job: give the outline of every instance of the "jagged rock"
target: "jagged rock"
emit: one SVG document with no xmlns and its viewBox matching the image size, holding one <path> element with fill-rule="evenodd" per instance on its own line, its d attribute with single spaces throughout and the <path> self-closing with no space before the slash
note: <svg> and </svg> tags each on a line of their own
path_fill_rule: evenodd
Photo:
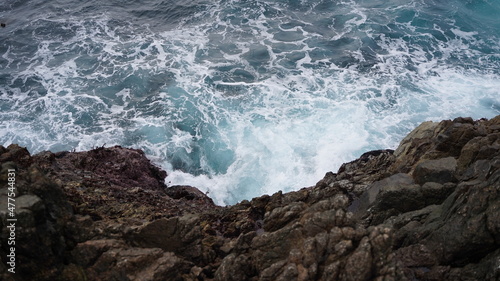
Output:
<svg viewBox="0 0 500 281">
<path fill-rule="evenodd" d="M 274 231 L 281 228 L 291 221 L 298 218 L 300 214 L 305 208 L 306 204 L 302 202 L 294 202 L 290 204 L 283 207 L 274 208 L 271 212 L 267 212 L 264 218 L 264 229 L 267 231 Z"/>
<path fill-rule="evenodd" d="M 30 156 L 29 152 L 27 149 L 16 144 L 12 144 L 5 148 L 4 147 L 0 152 L 1 152 L 0 157 L 0 163 L 13 162 L 14 162 L 20 167 L 27 167 L 31 164 L 32 160 Z"/>
<path fill-rule="evenodd" d="M 461 182 L 441 205 L 432 205 L 427 208 L 402 215 L 393 223 L 398 227 L 408 222 L 398 230 L 397 245 L 407 245 L 397 250 L 400 259 L 407 268 L 429 268 L 426 272 L 410 271 L 409 275 L 414 275 L 427 280 L 454 280 L 449 272 L 459 272 L 461 267 L 468 264 L 485 263 L 491 253 L 498 249 L 499 245 L 500 220 L 498 214 L 500 207 L 500 201 L 498 195 L 500 188 L 499 181 L 495 180 Z M 499 272 L 493 266 L 487 269 L 477 270 L 473 274 L 467 269 L 474 280 L 496 280 L 485 277 L 492 272 Z M 450 265 L 446 268 L 440 267 L 440 265 Z"/>
<path fill-rule="evenodd" d="M 372 257 L 371 253 L 372 249 L 368 237 L 364 237 L 361 241 L 357 249 L 347 258 L 346 263 L 346 270 L 340 276 L 340 280 L 369 280 L 372 276 Z"/>
<path fill-rule="evenodd" d="M 420 159 L 425 153 L 429 151 L 432 145 L 432 138 L 436 135 L 436 131 L 438 127 L 438 123 L 430 121 L 422 123 L 407 135 L 400 143 L 400 144 L 394 153 L 395 159 L 396 157 L 394 167 L 391 169 L 400 172 L 408 172 L 410 167 Z"/>
<path fill-rule="evenodd" d="M 15 224 L 15 239 L 16 267 L 16 277 L 20 280 L 50 280 L 64 267 L 64 256 L 69 249 L 68 245 L 72 244 L 73 238 L 66 235 L 67 227 L 73 216 L 70 204 L 67 202 L 61 187 L 50 180 L 38 169 L 32 165 L 33 161 L 27 150 L 16 145 L 11 145 L 7 148 L 1 147 L 0 159 L 8 162 L 1 162 L 3 175 L 7 175 L 7 169 L 15 169 L 15 208 L 13 212 L 17 220 Z M 0 213 L 2 217 L 0 225 L 1 231 L 0 235 L 3 242 L 10 236 L 10 231 L 6 226 L 12 222 L 7 222 L 7 218 L 12 218 L 3 203 L 7 202 L 8 193 L 3 191 L 1 196 L 2 202 Z M 10 251 L 11 244 L 2 243 L 0 253 L 3 259 Z M 0 184 L 3 188 L 8 186 L 6 177 L 1 177 Z M 8 272 L 0 272 L 0 279 L 8 278 Z"/>
<path fill-rule="evenodd" d="M 497 119 L 495 118 L 488 122 L 484 120 L 480 120 L 475 122 L 470 118 L 457 118 L 452 121 L 445 120 L 438 123 L 429 121 L 423 123 L 406 136 L 395 151 L 395 159 L 394 163 L 389 169 L 392 173 L 397 172 L 411 173 L 418 162 L 425 159 L 431 160 L 449 157 L 458 158 L 462 149 L 469 141 L 476 137 L 486 135 L 489 127 L 496 125 Z"/>
<path fill-rule="evenodd" d="M 500 134 L 498 133 L 488 134 L 486 137 L 477 137 L 471 140 L 463 147 L 458 160 L 458 167 L 459 171 L 463 172 L 468 166 L 478 160 L 487 159 L 500 153 Z"/>
<path fill-rule="evenodd" d="M 30 210 L 34 212 L 38 212 L 41 211 L 44 207 L 42 200 L 37 196 L 35 195 L 23 195 L 16 198 L 16 209 L 26 209 Z"/>
<path fill-rule="evenodd" d="M 123 148 L 118 146 L 108 148 L 100 147 L 87 152 L 61 152 L 54 154 L 47 152 L 43 152 L 33 157 L 34 162 L 40 167 L 44 167 L 44 170 L 63 186 L 66 194 L 73 205 L 77 214 L 90 216 L 96 219 L 114 219 L 122 217 L 130 218 L 152 220 L 164 217 L 170 217 L 187 213 L 195 213 L 203 209 L 212 209 L 217 208 L 211 199 L 196 189 L 184 187 L 184 191 L 192 195 L 194 200 L 179 200 L 170 196 L 167 187 L 164 182 L 166 173 L 151 163 L 141 150 Z"/>
<path fill-rule="evenodd" d="M 349 188 L 348 191 L 356 193 L 358 196 L 364 187 L 373 182 L 384 178 L 391 175 L 387 173 L 387 168 L 391 166 L 395 159 L 393 155 L 394 151 L 387 149 L 385 150 L 377 150 L 364 153 L 361 157 L 348 163 L 343 164 L 339 169 L 336 177 L 330 179 L 329 182 L 345 180 L 349 182 L 347 185 L 351 184 L 352 188 Z M 355 189 L 356 184 L 362 188 Z"/>
<path fill-rule="evenodd" d="M 32 156 L 20 146 L 0 147 L 1 184 L 6 187 L 7 169 L 17 169 L 18 203 L 16 214 L 24 226 L 18 233 L 19 274 L 16 280 L 346 280 L 500 280 L 500 142 L 500 115 L 490 120 L 473 120 L 469 118 L 423 123 L 405 138 L 397 149 L 371 151 L 342 166 L 337 173 L 330 172 L 314 186 L 287 193 L 279 192 L 244 201 L 233 206 L 219 207 L 196 188 L 188 186 L 166 187 L 163 182 L 165 174 L 147 160 L 141 151 L 118 147 L 98 148 L 88 152 L 45 152 Z M 7 213 L 1 209 L 2 240 L 9 236 L 5 226 Z M 7 280 L 12 277 L 3 262 L 0 266 L 0 279 Z M 2 243 L 0 254 L 5 261 L 7 247 Z M 0 193 L 3 205 L 8 192 L 4 187 Z"/>
<path fill-rule="evenodd" d="M 215 280 L 225 280 L 230 281 L 247 280 L 249 276 L 255 275 L 255 270 L 252 266 L 252 262 L 249 256 L 245 255 L 237 255 L 233 253 L 229 255 L 224 259 L 219 267 L 215 273 Z"/>
<path fill-rule="evenodd" d="M 182 186 L 176 185 L 178 186 L 171 186 L 165 189 L 167 195 L 174 199 L 179 199 L 192 200 L 198 202 L 202 202 L 206 204 L 213 205 L 214 205 L 213 200 L 204 193 L 202 192 L 198 189 L 194 187 L 190 186 Z"/>
</svg>

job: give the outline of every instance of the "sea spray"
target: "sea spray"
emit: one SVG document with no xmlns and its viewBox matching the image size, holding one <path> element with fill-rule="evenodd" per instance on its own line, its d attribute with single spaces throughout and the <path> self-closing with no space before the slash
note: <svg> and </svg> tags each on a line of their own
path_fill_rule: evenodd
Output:
<svg viewBox="0 0 500 281">
<path fill-rule="evenodd" d="M 263 194 L 293 190 L 312 185 L 328 172 L 372 149 L 395 148 L 402 137 L 422 121 L 447 119 L 459 116 L 490 117 L 500 114 L 499 44 L 500 6 L 492 1 L 455 1 L 443 4 L 427 1 L 260 1 L 177 2 L 141 1 L 125 4 L 120 1 L 76 3 L 39 0 L 1 4 L 0 20 L 7 23 L 0 31 L 0 144 L 20 143 L 34 153 L 44 150 L 84 150 L 103 145 L 119 145 L 143 149 L 151 159 L 168 171 L 167 185 L 184 184 L 196 186 L 209 194 L 219 204 L 229 204 Z"/>
</svg>

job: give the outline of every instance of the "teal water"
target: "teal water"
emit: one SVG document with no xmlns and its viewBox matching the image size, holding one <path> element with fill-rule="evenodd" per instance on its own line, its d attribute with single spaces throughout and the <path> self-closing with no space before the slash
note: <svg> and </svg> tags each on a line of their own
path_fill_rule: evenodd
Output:
<svg viewBox="0 0 500 281">
<path fill-rule="evenodd" d="M 152 160 L 168 171 L 167 184 L 187 184 L 196 186 L 207 193 L 219 204 L 229 204 L 263 194 L 294 190 L 314 184 L 327 172 L 371 149 L 395 148 L 404 135 L 421 122 L 465 116 L 491 118 L 500 112 L 500 1 L 430 0 L 402 1 L 325 1 L 315 0 L 293 1 L 117 1 L 24 0 L 0 2 L 0 21 L 6 24 L 0 31 L 0 144 L 20 143 L 34 153 L 46 150 L 86 150 L 98 146 L 119 145 L 143 149 Z"/>
</svg>

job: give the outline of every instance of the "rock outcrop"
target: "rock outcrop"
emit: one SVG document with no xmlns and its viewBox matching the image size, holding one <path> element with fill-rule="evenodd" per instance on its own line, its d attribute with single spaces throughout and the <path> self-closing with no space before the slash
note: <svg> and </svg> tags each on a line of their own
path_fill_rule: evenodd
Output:
<svg viewBox="0 0 500 281">
<path fill-rule="evenodd" d="M 19 146 L 0 147 L 1 175 L 1 241 L 9 239 L 7 201 L 8 169 L 16 169 L 16 274 L 8 272 L 7 257 L 11 247 L 3 242 L 1 248 L 0 280 L 294 280 L 500 280 L 500 116 L 490 120 L 463 118 L 438 122 L 424 122 L 405 138 L 396 150 L 378 150 L 365 153 L 359 159 L 343 165 L 337 173 L 328 172 L 315 186 L 284 194 L 280 192 L 225 207 L 215 206 L 211 199 L 192 186 L 164 186 L 165 173 L 150 163 L 141 151 L 119 147 L 99 148 L 86 152 L 41 153 L 33 156 Z"/>
</svg>

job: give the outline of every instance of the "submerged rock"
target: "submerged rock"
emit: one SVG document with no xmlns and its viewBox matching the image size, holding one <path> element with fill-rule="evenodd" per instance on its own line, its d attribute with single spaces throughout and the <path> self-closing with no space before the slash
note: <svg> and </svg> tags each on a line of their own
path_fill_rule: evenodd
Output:
<svg viewBox="0 0 500 281">
<path fill-rule="evenodd" d="M 19 146 L 0 147 L 2 242 L 10 236 L 7 227 L 7 169 L 16 169 L 16 213 L 19 227 L 16 233 L 17 274 L 13 275 L 7 271 L 6 258 L 9 248 L 4 242 L 1 247 L 0 280 L 33 280 L 481 280 L 500 280 L 500 116 L 490 120 L 463 118 L 438 122 L 425 122 L 407 136 L 396 150 L 378 150 L 365 153 L 358 159 L 343 165 L 337 173 L 330 172 L 314 186 L 291 192 L 266 195 L 228 207 L 215 206 L 211 199 L 194 187 L 180 186 L 167 187 L 164 183 L 165 173 L 150 163 L 142 151 L 119 147 L 99 148 L 86 152 L 41 153 L 33 156 Z"/>
</svg>

